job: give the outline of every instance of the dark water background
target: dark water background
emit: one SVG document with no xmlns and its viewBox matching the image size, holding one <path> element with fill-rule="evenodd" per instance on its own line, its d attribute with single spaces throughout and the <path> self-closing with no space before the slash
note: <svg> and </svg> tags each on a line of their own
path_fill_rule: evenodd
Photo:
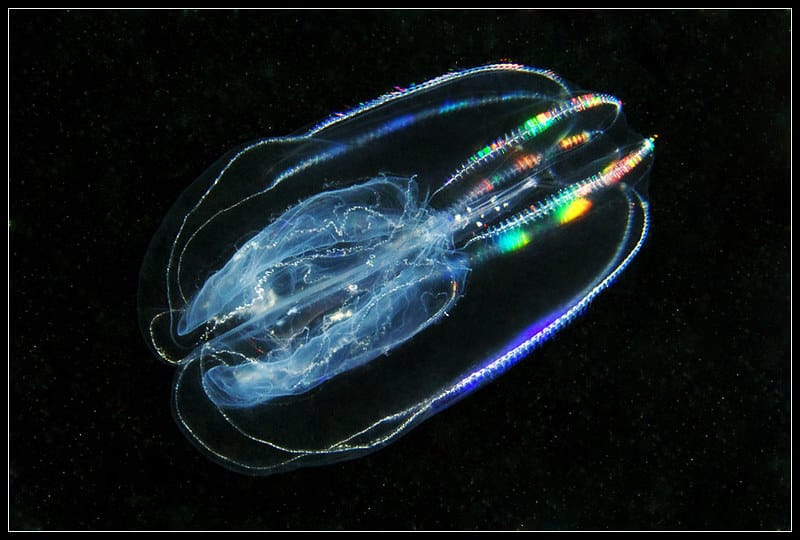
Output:
<svg viewBox="0 0 800 540">
<path fill-rule="evenodd" d="M 785 529 L 790 526 L 790 252 L 790 13 L 786 11 L 603 11 L 59 12 L 14 10 L 9 14 L 10 524 L 11 529 Z M 550 68 L 583 88 L 614 94 L 624 101 L 629 123 L 642 134 L 660 134 L 651 181 L 652 233 L 643 251 L 618 283 L 598 299 L 584 317 L 502 377 L 427 422 L 386 449 L 359 460 L 264 478 L 241 477 L 208 461 L 185 440 L 173 422 L 168 404 L 173 371 L 151 356 L 137 328 L 136 303 L 138 271 L 150 238 L 180 192 L 222 154 L 247 140 L 288 134 L 397 86 L 420 82 L 448 71 L 503 60 Z"/>
</svg>

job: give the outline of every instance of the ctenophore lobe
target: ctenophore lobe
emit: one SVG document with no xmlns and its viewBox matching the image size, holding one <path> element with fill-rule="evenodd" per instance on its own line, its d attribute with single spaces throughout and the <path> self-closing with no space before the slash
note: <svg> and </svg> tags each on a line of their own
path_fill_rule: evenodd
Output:
<svg viewBox="0 0 800 540">
<path fill-rule="evenodd" d="M 653 159 L 654 138 L 643 138 L 627 128 L 619 101 L 611 95 L 578 91 L 552 72 L 513 64 L 498 64 L 454 72 L 380 97 L 346 113 L 332 116 L 305 133 L 250 143 L 225 155 L 184 192 L 165 218 L 146 255 L 140 279 L 140 319 L 145 338 L 159 357 L 177 366 L 173 397 L 174 416 L 189 438 L 217 462 L 242 473 L 261 474 L 355 458 L 390 443 L 415 425 L 499 374 L 566 325 L 622 272 L 642 246 L 649 226 L 645 181 Z"/>
</svg>

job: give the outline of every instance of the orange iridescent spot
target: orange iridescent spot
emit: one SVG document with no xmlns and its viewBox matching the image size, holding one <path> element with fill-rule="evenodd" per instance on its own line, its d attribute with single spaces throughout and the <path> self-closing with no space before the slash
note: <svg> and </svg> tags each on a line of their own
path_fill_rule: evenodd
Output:
<svg viewBox="0 0 800 540">
<path fill-rule="evenodd" d="M 558 212 L 557 217 L 559 223 L 564 224 L 574 220 L 585 214 L 590 208 L 592 204 L 590 200 L 585 198 L 580 198 L 572 201 Z"/>
<path fill-rule="evenodd" d="M 578 134 L 563 138 L 559 142 L 560 147 L 564 150 L 569 149 L 584 143 L 589 139 L 589 134 L 585 131 Z"/>
<path fill-rule="evenodd" d="M 531 168 L 538 164 L 539 160 L 537 156 L 530 154 L 526 154 L 517 159 L 516 164 L 518 171 L 526 170 Z"/>
</svg>

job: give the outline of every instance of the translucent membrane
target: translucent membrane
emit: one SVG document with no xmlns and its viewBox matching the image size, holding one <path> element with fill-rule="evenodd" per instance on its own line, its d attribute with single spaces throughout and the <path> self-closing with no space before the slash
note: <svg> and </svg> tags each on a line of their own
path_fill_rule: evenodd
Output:
<svg viewBox="0 0 800 540">
<path fill-rule="evenodd" d="M 174 415 L 189 438 L 216 461 L 241 472 L 260 474 L 354 458 L 383 446 L 501 372 L 568 323 L 627 266 L 646 238 L 648 223 L 645 180 L 653 159 L 654 139 L 637 136 L 625 125 L 620 102 L 610 95 L 577 91 L 552 72 L 504 63 L 455 72 L 386 95 L 346 113 L 333 116 L 302 135 L 253 142 L 224 156 L 188 188 L 169 212 L 149 248 L 141 274 L 139 305 L 142 329 L 155 354 L 178 367 L 173 396 Z"/>
</svg>

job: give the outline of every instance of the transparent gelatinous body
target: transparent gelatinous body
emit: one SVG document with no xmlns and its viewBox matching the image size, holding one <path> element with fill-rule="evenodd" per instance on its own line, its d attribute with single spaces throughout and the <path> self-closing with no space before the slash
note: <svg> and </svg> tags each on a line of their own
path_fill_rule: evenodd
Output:
<svg viewBox="0 0 800 540">
<path fill-rule="evenodd" d="M 305 134 L 251 143 L 224 156 L 187 189 L 167 215 L 148 252 L 142 269 L 139 300 L 142 329 L 154 352 L 178 367 L 172 400 L 176 418 L 190 439 L 220 463 L 242 472 L 260 474 L 354 458 L 388 444 L 414 426 L 503 371 L 564 326 L 619 275 L 642 246 L 649 225 L 644 182 L 653 159 L 654 141 L 638 136 L 625 125 L 620 102 L 610 95 L 578 91 L 552 72 L 503 63 L 456 72 L 391 93 L 321 123 Z"/>
</svg>

